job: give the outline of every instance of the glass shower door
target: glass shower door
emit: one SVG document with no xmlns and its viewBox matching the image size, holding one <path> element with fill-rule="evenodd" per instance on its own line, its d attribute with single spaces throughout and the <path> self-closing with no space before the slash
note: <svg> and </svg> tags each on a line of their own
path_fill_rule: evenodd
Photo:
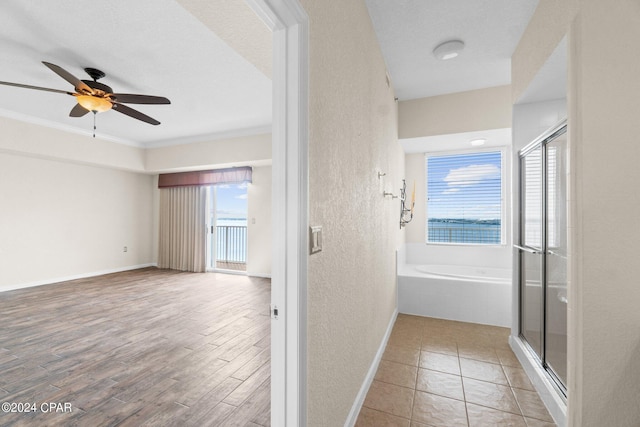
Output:
<svg viewBox="0 0 640 427">
<path fill-rule="evenodd" d="M 568 181 L 566 123 L 554 128 L 520 152 L 520 239 L 518 243 L 520 268 L 520 334 L 537 357 L 541 366 L 547 370 L 555 381 L 560 391 L 566 395 L 567 373 L 567 264 L 568 245 L 567 222 L 567 185 Z"/>
<path fill-rule="evenodd" d="M 566 167 L 567 145 L 566 133 L 547 143 L 546 150 L 546 168 L 547 172 L 546 187 L 546 199 L 547 223 L 546 230 L 547 242 L 545 274 L 546 280 L 545 363 L 565 386 L 567 382 L 567 269 L 567 188 L 568 172 Z"/>
<path fill-rule="evenodd" d="M 543 355 L 543 304 L 544 298 L 543 275 L 543 259 L 542 255 L 543 247 L 543 214 L 542 181 L 543 177 L 542 160 L 542 146 L 538 146 L 521 156 L 521 177 L 520 222 L 521 226 L 520 245 L 518 245 L 520 256 L 520 325 L 521 333 L 531 348 L 542 361 Z"/>
</svg>

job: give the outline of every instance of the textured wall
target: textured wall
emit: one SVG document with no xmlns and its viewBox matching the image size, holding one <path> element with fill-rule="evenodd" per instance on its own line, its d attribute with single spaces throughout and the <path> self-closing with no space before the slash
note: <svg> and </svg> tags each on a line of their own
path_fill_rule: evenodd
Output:
<svg viewBox="0 0 640 427">
<path fill-rule="evenodd" d="M 540 0 L 531 20 L 511 58 L 512 88 L 512 99 L 515 103 L 525 91 L 537 73 L 544 64 L 552 52 L 565 35 L 579 8 L 580 0 Z"/>
<path fill-rule="evenodd" d="M 571 184 L 574 190 L 575 202 L 572 219 L 572 236 L 576 242 L 572 270 L 576 282 L 570 295 L 570 333 L 574 334 L 570 347 L 574 358 L 570 383 L 570 425 L 586 427 L 609 425 L 624 427 L 638 426 L 640 421 L 640 320 L 640 296 L 638 255 L 640 251 L 640 193 L 637 188 L 640 181 L 638 162 L 640 158 L 638 104 L 640 97 L 640 57 L 629 52 L 636 50 L 636 43 L 640 38 L 640 3 L 636 0 L 620 0 L 613 4 L 591 1 L 582 1 L 578 17 L 572 29 L 569 111 L 569 132 L 575 161 Z"/>
<path fill-rule="evenodd" d="M 308 309 L 308 426 L 343 426 L 379 346 L 396 306 L 395 251 L 402 241 L 402 233 L 399 229 L 399 201 L 383 198 L 377 173 L 380 169 L 388 174 L 383 185 L 397 194 L 403 177 L 404 155 L 397 141 L 396 106 L 392 90 L 387 86 L 385 66 L 364 1 L 325 1 L 303 0 L 302 4 L 310 18 L 310 94 L 309 201 L 310 225 L 323 225 L 323 251 L 309 257 Z"/>
<path fill-rule="evenodd" d="M 640 225 L 637 214 L 640 207 L 640 197 L 636 187 L 640 179 L 638 135 L 640 131 L 637 115 L 640 84 L 637 71 L 640 67 L 638 56 L 628 53 L 635 49 L 634 42 L 640 39 L 640 6 L 636 0 L 621 0 L 614 3 L 571 0 L 542 0 L 512 59 L 513 100 L 517 99 L 563 36 L 569 32 L 568 109 L 570 157 L 570 246 L 569 323 L 568 426 L 573 427 L 612 425 L 624 427 L 637 426 L 640 419 L 640 381 L 640 311 L 637 306 L 640 298 L 638 254 L 640 250 Z"/>
</svg>

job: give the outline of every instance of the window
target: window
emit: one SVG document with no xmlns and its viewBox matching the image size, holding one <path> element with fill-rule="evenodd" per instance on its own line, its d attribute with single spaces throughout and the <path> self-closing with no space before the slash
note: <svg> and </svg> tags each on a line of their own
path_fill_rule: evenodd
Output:
<svg viewBox="0 0 640 427">
<path fill-rule="evenodd" d="M 427 243 L 494 244 L 502 244 L 502 151 L 493 151 L 447 155 L 427 155 L 426 160 L 427 190 Z"/>
</svg>

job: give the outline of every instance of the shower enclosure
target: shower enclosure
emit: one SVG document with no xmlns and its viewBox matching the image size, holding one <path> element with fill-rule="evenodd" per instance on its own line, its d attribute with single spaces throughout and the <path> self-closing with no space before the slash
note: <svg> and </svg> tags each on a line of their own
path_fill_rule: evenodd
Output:
<svg viewBox="0 0 640 427">
<path fill-rule="evenodd" d="M 562 122 L 549 130 L 519 152 L 520 172 L 520 230 L 519 243 L 515 246 L 519 250 L 520 306 L 520 334 L 540 365 L 548 372 L 560 390 L 566 397 L 567 371 L 567 199 L 567 155 L 566 122 Z"/>
</svg>

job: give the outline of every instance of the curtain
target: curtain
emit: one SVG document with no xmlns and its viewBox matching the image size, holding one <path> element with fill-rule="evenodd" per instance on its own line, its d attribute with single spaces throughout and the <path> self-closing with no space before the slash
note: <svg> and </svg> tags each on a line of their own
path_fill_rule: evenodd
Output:
<svg viewBox="0 0 640 427">
<path fill-rule="evenodd" d="M 206 186 L 185 186 L 181 187 L 160 188 L 160 202 L 159 223 L 160 221 L 158 267 L 193 272 L 204 272 L 206 268 Z"/>
</svg>

